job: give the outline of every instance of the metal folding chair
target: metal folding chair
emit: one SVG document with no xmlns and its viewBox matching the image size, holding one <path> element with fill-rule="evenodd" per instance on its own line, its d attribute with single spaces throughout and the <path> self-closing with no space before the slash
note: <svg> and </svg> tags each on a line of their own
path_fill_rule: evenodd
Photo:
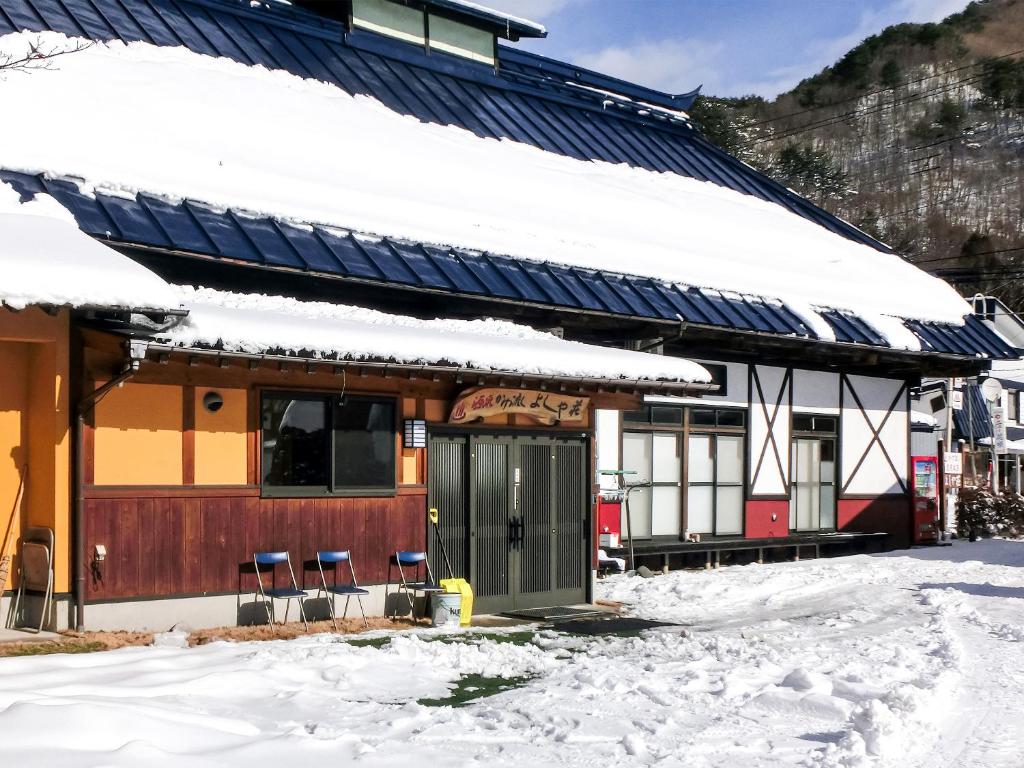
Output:
<svg viewBox="0 0 1024 768">
<path fill-rule="evenodd" d="M 405 592 L 412 616 L 416 617 L 414 600 L 417 593 L 423 593 L 426 598 L 431 594 L 444 591 L 434 579 L 426 552 L 396 551 L 393 559 L 389 566 L 389 585 L 391 581 L 391 565 L 397 565 L 400 580 L 395 594 Z M 414 569 L 412 580 L 406 578 L 404 567 Z M 426 579 L 422 578 L 425 572 Z"/>
<path fill-rule="evenodd" d="M 347 612 L 351 598 L 356 597 L 365 627 L 369 627 L 362 602 L 362 596 L 369 594 L 368 590 L 359 587 L 353 565 L 350 551 L 317 551 L 317 563 L 321 580 L 321 584 L 317 591 L 318 598 L 322 592 L 330 597 L 330 611 L 335 630 L 337 630 L 335 598 L 340 595 L 345 596 L 345 606 L 343 612 L 343 619 L 347 617 Z M 338 565 L 347 562 L 351 579 L 349 583 L 338 583 Z M 325 564 L 332 571 L 332 581 L 329 585 L 326 579 Z"/>
<path fill-rule="evenodd" d="M 34 633 L 40 633 L 49 615 L 53 594 L 53 566 L 54 534 L 52 530 L 46 527 L 33 526 L 26 529 L 23 535 L 19 571 L 19 584 L 12 612 L 13 624 L 15 628 L 23 628 Z M 40 610 L 38 627 L 18 627 L 19 608 L 24 609 L 23 601 L 27 592 L 43 593 L 43 602 Z"/>
<path fill-rule="evenodd" d="M 286 600 L 286 611 L 283 623 L 286 623 L 291 601 L 297 599 L 304 626 L 308 632 L 308 624 L 304 611 L 303 602 L 308 596 L 306 592 L 298 587 L 288 552 L 255 552 L 253 558 L 258 586 L 258 593 L 264 606 L 269 608 L 268 614 L 273 628 L 276 620 L 274 599 L 281 599 Z M 287 564 L 291 587 L 274 587 L 276 568 L 279 564 Z M 271 576 L 271 585 L 268 589 L 264 587 L 262 574 L 268 565 Z"/>
</svg>

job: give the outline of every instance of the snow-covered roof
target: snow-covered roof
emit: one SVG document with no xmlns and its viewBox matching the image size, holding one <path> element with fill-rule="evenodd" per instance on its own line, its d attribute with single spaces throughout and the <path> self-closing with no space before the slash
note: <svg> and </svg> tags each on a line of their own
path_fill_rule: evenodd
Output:
<svg viewBox="0 0 1024 768">
<path fill-rule="evenodd" d="M 910 423 L 913 425 L 934 428 L 938 426 L 938 421 L 931 415 L 915 410 L 910 410 Z"/>
<path fill-rule="evenodd" d="M 177 309 L 180 301 L 178 294 L 158 276 L 80 231 L 71 215 L 50 196 L 40 195 L 24 204 L 10 185 L 0 184 L 0 303 L 14 309 L 22 309 L 30 305 L 156 309 Z"/>
<path fill-rule="evenodd" d="M 289 220 L 319 223 L 422 242 L 459 246 L 531 260 L 630 273 L 664 281 L 781 299 L 827 341 L 835 336 L 815 308 L 829 307 L 853 311 L 896 347 L 920 349 L 917 339 L 890 316 L 959 324 L 970 308 L 949 286 L 895 256 L 843 238 L 775 204 L 691 177 L 569 157 L 511 141 L 481 138 L 460 127 L 424 123 L 399 114 L 367 96 L 352 96 L 332 85 L 174 48 L 113 41 L 61 58 L 59 67 L 0 82 L 0 97 L 13 114 L 35 114 L 40 103 L 77 117 L 74 131 L 59 120 L 9 121 L 0 148 L 0 168 L 83 178 L 83 188 L 130 195 L 140 191 L 175 199 L 186 198 Z M 0 50 L 17 51 L 41 36 L 52 49 L 77 44 L 55 33 L 8 35 L 0 40 Z"/>
<path fill-rule="evenodd" d="M 517 324 L 492 319 L 468 321 L 443 319 L 423 320 L 358 307 L 296 300 L 292 298 L 181 287 L 182 303 L 190 312 L 183 322 L 158 339 L 171 346 L 187 348 L 211 348 L 249 355 L 296 355 L 316 359 L 393 362 L 401 365 L 434 366 L 564 378 L 639 381 L 709 383 L 711 375 L 698 364 L 679 358 L 595 346 L 569 341 Z"/>
<path fill-rule="evenodd" d="M 1005 453 L 1012 455 L 1024 454 L 1024 440 L 1006 440 L 1006 448 Z M 977 440 L 978 445 L 991 446 L 992 444 L 992 437 L 984 437 Z"/>
</svg>

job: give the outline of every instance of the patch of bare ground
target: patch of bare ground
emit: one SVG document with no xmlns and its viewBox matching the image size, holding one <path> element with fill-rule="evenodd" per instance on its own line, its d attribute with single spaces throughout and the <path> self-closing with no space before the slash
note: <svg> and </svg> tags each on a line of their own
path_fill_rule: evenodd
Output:
<svg viewBox="0 0 1024 768">
<path fill-rule="evenodd" d="M 362 619 L 347 619 L 338 621 L 337 632 L 330 621 L 322 621 L 310 622 L 308 632 L 301 622 L 292 622 L 282 625 L 261 625 L 221 627 L 193 631 L 189 637 L 189 644 L 195 646 L 217 641 L 231 641 L 235 642 L 269 640 L 291 639 L 309 634 L 332 633 L 345 635 L 362 633 L 367 631 L 408 629 L 418 626 L 429 626 L 429 621 L 419 620 L 414 622 L 407 618 L 368 617 L 368 627 L 364 627 Z"/>
<path fill-rule="evenodd" d="M 279 625 L 229 626 L 191 631 L 188 641 L 191 647 L 218 641 L 240 642 L 270 640 L 293 639 L 307 634 L 328 633 L 343 635 L 354 635 L 369 631 L 410 629 L 419 626 L 428 626 L 430 621 L 402 618 L 368 617 L 368 627 L 359 619 L 339 620 L 337 631 L 330 621 L 310 622 L 308 631 L 300 621 Z M 110 631 L 78 632 L 69 631 L 61 633 L 58 639 L 0 643 L 0 657 L 7 657 L 61 653 L 82 653 L 111 650 L 131 646 L 147 646 L 153 643 L 154 634 L 143 632 L 120 632 Z"/>
<path fill-rule="evenodd" d="M 60 634 L 59 638 L 50 640 L 28 640 L 24 642 L 9 642 L 0 644 L 0 657 L 35 655 L 43 655 L 57 653 L 82 653 L 109 650 L 130 646 L 145 646 L 153 643 L 153 634 L 141 632 L 116 632 L 110 631 L 88 632 L 78 632 L 68 631 Z"/>
</svg>

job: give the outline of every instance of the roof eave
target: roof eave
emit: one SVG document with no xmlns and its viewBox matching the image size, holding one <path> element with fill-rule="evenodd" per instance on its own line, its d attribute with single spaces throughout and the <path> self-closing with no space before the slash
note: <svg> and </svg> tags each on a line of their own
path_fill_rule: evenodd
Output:
<svg viewBox="0 0 1024 768">
<path fill-rule="evenodd" d="M 259 352 L 229 351 L 200 346 L 183 346 L 151 341 L 148 345 L 148 354 L 166 361 L 170 356 L 203 357 L 228 363 L 233 360 L 277 364 L 302 364 L 340 369 L 367 369 L 381 374 L 400 373 L 412 377 L 453 376 L 458 384 L 474 379 L 481 383 L 488 379 L 501 378 L 539 385 L 543 389 L 553 386 L 557 389 L 595 389 L 603 391 L 643 394 L 671 393 L 698 396 L 716 391 L 719 387 L 712 383 L 665 380 L 615 378 L 528 373 L 510 370 L 485 369 L 439 364 L 407 363 L 378 359 L 349 359 L 339 356 L 319 356 L 315 353 L 301 354 L 287 354 L 279 350 Z"/>
</svg>

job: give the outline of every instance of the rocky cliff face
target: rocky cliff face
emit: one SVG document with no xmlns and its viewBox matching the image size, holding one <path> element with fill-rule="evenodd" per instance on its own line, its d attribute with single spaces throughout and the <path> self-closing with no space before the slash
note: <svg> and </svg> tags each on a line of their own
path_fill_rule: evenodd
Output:
<svg viewBox="0 0 1024 768">
<path fill-rule="evenodd" d="M 893 26 L 864 41 L 833 65 L 770 102 L 756 97 L 699 99 L 692 114 L 711 139 L 831 211 L 875 235 L 910 260 L 952 281 L 965 295 L 980 291 L 997 294 L 1017 310 L 1024 308 L 1024 0 L 989 0 L 975 3 L 938 24 Z"/>
</svg>

